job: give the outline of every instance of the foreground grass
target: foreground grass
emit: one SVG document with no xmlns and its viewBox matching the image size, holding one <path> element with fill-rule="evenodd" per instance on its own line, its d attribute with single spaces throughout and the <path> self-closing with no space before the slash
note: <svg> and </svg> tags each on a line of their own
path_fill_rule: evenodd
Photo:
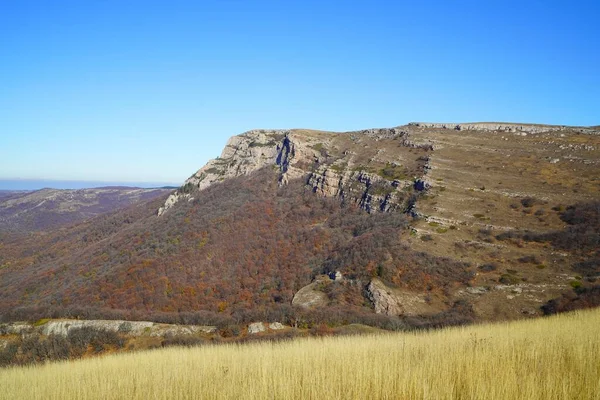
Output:
<svg viewBox="0 0 600 400">
<path fill-rule="evenodd" d="M 108 356 L 76 361 L 0 370 L 0 399 L 200 399 L 378 399 L 600 399 L 600 309 L 547 318 L 495 325 L 485 325 L 434 331 L 426 333 L 303 339 L 276 344 L 264 343 L 193 348 L 173 348 Z"/>
</svg>

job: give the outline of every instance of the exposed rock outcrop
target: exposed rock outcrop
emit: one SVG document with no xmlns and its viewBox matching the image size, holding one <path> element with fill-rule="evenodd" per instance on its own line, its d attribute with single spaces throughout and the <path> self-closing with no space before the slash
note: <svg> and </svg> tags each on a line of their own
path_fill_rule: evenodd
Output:
<svg viewBox="0 0 600 400">
<path fill-rule="evenodd" d="M 533 134 L 556 131 L 562 131 L 568 129 L 575 130 L 580 133 L 591 134 L 598 134 L 598 130 L 593 127 L 571 127 L 560 125 L 525 124 L 513 123 L 491 123 L 487 122 L 477 123 L 435 123 L 413 122 L 408 125 L 425 128 L 461 130 L 474 130 L 496 132 L 529 133 Z"/>
<path fill-rule="evenodd" d="M 369 212 L 384 212 L 396 210 L 414 211 L 414 204 L 408 204 L 408 193 L 412 190 L 420 191 L 430 187 L 426 177 L 431 167 L 429 153 L 434 151 L 434 143 L 421 135 L 423 129 L 439 129 L 509 133 L 521 136 L 546 132 L 574 130 L 586 133 L 596 132 L 593 128 L 547 125 L 500 123 L 465 123 L 455 124 L 415 122 L 403 127 L 374 129 L 340 133 L 305 130 L 253 130 L 230 138 L 220 157 L 210 161 L 187 180 L 184 185 L 172 194 L 158 211 L 160 216 L 182 199 L 192 200 L 195 193 L 223 180 L 248 174 L 267 166 L 272 166 L 278 170 L 280 184 L 286 184 L 290 179 L 303 178 L 316 194 L 356 203 Z"/>
<path fill-rule="evenodd" d="M 424 294 L 401 289 L 388 287 L 380 280 L 376 278 L 371 281 L 367 287 L 368 298 L 373 302 L 376 313 L 394 316 L 402 316 L 400 315 L 410 316 L 426 314 L 437 312 L 434 307 L 427 304 Z"/>
<path fill-rule="evenodd" d="M 265 331 L 266 329 L 263 323 L 261 322 L 257 322 L 249 324 L 248 329 L 248 333 L 251 334 L 255 334 L 260 333 Z"/>
<path fill-rule="evenodd" d="M 406 209 L 406 197 L 402 190 L 411 187 L 415 179 L 421 179 L 426 170 L 426 153 L 432 149 L 431 145 L 412 142 L 407 131 L 399 128 L 386 128 L 344 133 L 336 133 L 301 130 L 254 130 L 231 138 L 219 158 L 210 161 L 186 181 L 184 185 L 171 195 L 157 213 L 161 215 L 182 199 L 191 200 L 194 192 L 204 189 L 215 183 L 234 177 L 248 174 L 269 165 L 278 169 L 280 184 L 286 184 L 290 179 L 303 178 L 315 193 L 356 203 L 369 212 Z M 416 161 L 410 152 L 413 148 L 425 155 Z M 407 150 L 403 155 L 395 151 L 399 148 Z"/>
<path fill-rule="evenodd" d="M 137 336 L 145 335 L 154 336 L 163 336 L 167 334 L 178 335 L 188 335 L 200 333 L 212 333 L 216 331 L 216 327 L 210 326 L 180 325 L 161 324 L 145 321 L 102 320 L 57 320 L 50 321 L 40 327 L 40 332 L 45 335 L 53 335 L 66 336 L 71 330 L 79 328 L 91 328 L 97 330 L 101 330 L 126 333 Z"/>
<path fill-rule="evenodd" d="M 283 140 L 288 132 L 283 130 L 253 130 L 238 136 L 231 137 L 228 141 L 219 158 L 211 160 L 193 175 L 187 179 L 182 187 L 169 196 L 164 205 L 158 212 L 159 216 L 172 207 L 183 198 L 189 198 L 191 192 L 204 189 L 217 182 L 230 178 L 248 174 L 268 165 L 273 165 L 280 159 L 279 155 L 282 150 Z"/>
<path fill-rule="evenodd" d="M 272 330 L 280 330 L 284 329 L 284 325 L 279 322 L 273 322 L 269 324 L 269 329 Z"/>
<path fill-rule="evenodd" d="M 0 335 L 22 335 L 27 334 L 33 332 L 35 328 L 32 324 L 24 323 L 13 323 L 11 324 L 0 324 Z"/>
<path fill-rule="evenodd" d="M 319 290 L 320 287 L 326 284 L 329 279 L 328 277 L 322 278 L 323 277 L 315 279 L 315 281 L 308 285 L 301 288 L 294 296 L 292 300 L 292 305 L 299 306 L 305 308 L 313 308 L 327 305 L 328 301 L 328 297 L 323 291 Z"/>
</svg>

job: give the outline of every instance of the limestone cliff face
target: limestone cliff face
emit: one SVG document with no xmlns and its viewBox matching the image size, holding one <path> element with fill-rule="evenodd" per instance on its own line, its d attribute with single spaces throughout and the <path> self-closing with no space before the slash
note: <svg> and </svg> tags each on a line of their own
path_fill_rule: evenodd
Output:
<svg viewBox="0 0 600 400">
<path fill-rule="evenodd" d="M 215 183 L 226 179 L 248 174 L 268 165 L 276 165 L 279 155 L 284 150 L 280 148 L 288 132 L 280 130 L 253 130 L 229 139 L 219 158 L 211 160 L 194 174 L 185 181 L 184 185 L 168 197 L 163 207 L 159 208 L 158 215 L 160 216 L 182 199 L 192 199 L 195 192 L 205 189 Z"/>
<path fill-rule="evenodd" d="M 192 200 L 197 192 L 226 179 L 249 174 L 266 166 L 273 166 L 278 171 L 280 184 L 285 184 L 291 179 L 302 178 L 319 195 L 339 198 L 344 201 L 355 202 L 369 212 L 405 209 L 407 200 L 416 180 L 421 179 L 426 172 L 427 154 L 431 149 L 430 145 L 411 142 L 406 131 L 399 128 L 375 129 L 345 133 L 336 133 L 306 130 L 253 130 L 231 138 L 219 158 L 210 161 L 187 180 L 184 185 L 172 194 L 158 212 L 159 217 L 183 199 Z"/>
<path fill-rule="evenodd" d="M 429 179 L 430 155 L 444 146 L 436 135 L 450 136 L 455 131 L 490 133 L 511 133 L 517 136 L 548 134 L 565 136 L 560 132 L 599 134 L 596 128 L 548 125 L 502 123 L 465 123 L 455 124 L 414 122 L 402 127 L 376 129 L 339 133 L 301 129 L 287 130 L 252 130 L 231 138 L 219 158 L 210 161 L 187 180 L 184 185 L 172 194 L 158 212 L 160 216 L 182 200 L 192 200 L 197 192 L 226 179 L 246 175 L 270 165 L 278 171 L 280 184 L 285 184 L 291 179 L 302 179 L 319 195 L 339 198 L 343 201 L 356 203 L 369 212 L 384 212 L 398 210 L 418 214 L 415 209 L 414 194 L 434 185 Z"/>
</svg>

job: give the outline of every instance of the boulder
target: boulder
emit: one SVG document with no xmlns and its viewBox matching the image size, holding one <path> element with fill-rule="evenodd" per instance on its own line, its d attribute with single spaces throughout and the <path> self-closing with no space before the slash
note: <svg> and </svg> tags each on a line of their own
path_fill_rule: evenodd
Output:
<svg viewBox="0 0 600 400">
<path fill-rule="evenodd" d="M 381 280 L 374 278 L 367 287 L 367 291 L 369 298 L 374 304 L 375 312 L 378 313 L 393 316 L 401 316 L 399 315 L 411 316 L 435 313 L 441 311 L 432 305 L 428 304 L 423 293 L 415 292 L 406 289 L 387 287 Z"/>
<path fill-rule="evenodd" d="M 251 323 L 248 327 L 248 333 L 251 334 L 256 334 L 262 332 L 264 332 L 266 329 L 263 323 L 261 322 L 254 322 L 256 323 Z"/>
<path fill-rule="evenodd" d="M 299 306 L 305 308 L 313 308 L 319 306 L 325 306 L 328 302 L 328 298 L 326 294 L 318 289 L 319 289 L 321 285 L 329 284 L 329 277 L 325 275 L 325 279 L 318 279 L 306 286 L 300 289 L 294 296 L 292 300 L 292 305 Z"/>
<path fill-rule="evenodd" d="M 284 329 L 284 327 L 281 323 L 277 322 L 273 322 L 269 324 L 269 329 L 274 330 L 280 330 Z"/>
</svg>

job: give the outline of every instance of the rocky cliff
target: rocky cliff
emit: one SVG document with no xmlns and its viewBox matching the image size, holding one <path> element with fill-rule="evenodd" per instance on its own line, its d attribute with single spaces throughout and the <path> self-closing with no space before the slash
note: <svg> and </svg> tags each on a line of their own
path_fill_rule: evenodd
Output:
<svg viewBox="0 0 600 400">
<path fill-rule="evenodd" d="M 290 179 L 303 178 L 315 193 L 325 196 L 337 197 L 344 201 L 356 202 L 367 211 L 386 211 L 409 208 L 409 197 L 415 186 L 421 188 L 427 186 L 419 183 L 427 172 L 428 154 L 432 149 L 431 144 L 412 142 L 409 133 L 401 128 L 375 129 L 343 133 L 336 133 L 308 130 L 253 130 L 231 138 L 219 158 L 210 161 L 187 180 L 184 185 L 172 194 L 158 211 L 158 215 L 162 215 L 182 199 L 192 200 L 197 192 L 226 179 L 248 174 L 270 165 L 278 171 L 280 184 L 286 184 Z"/>
<path fill-rule="evenodd" d="M 231 139 L 221 155 L 198 171 L 164 203 L 165 197 L 73 227 L 24 237 L 3 236 L 0 257 L 0 315 L 30 315 L 21 308 L 55 305 L 65 318 L 80 315 L 70 307 L 82 304 L 97 310 L 200 311 L 254 323 L 257 309 L 281 314 L 291 304 L 301 306 L 301 313 L 319 313 L 325 308 L 355 312 L 378 311 L 377 321 L 397 315 L 409 316 L 444 313 L 457 304 L 471 307 L 476 318 L 492 320 L 540 314 L 540 305 L 581 287 L 590 288 L 598 280 L 597 257 L 600 139 L 594 128 L 571 127 L 537 131 L 537 125 L 509 124 L 459 124 L 461 129 L 413 124 L 400 127 L 339 133 L 310 130 L 254 130 Z M 343 281 L 320 281 L 312 278 L 338 271 L 344 276 Z M 161 205 L 161 218 L 154 215 Z"/>
</svg>

